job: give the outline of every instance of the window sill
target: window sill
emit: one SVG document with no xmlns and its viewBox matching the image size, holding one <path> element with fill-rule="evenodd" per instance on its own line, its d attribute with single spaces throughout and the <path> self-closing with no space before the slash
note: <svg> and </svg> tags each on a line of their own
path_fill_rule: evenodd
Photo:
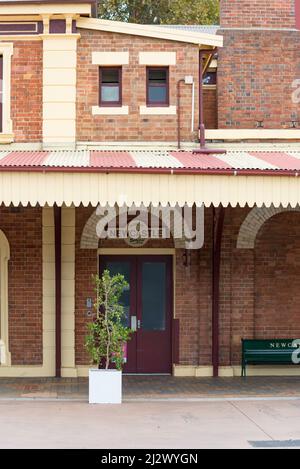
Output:
<svg viewBox="0 0 300 469">
<path fill-rule="evenodd" d="M 176 115 L 177 111 L 177 110 L 176 106 L 157 107 L 153 106 L 140 106 L 140 114 L 143 115 Z"/>
<path fill-rule="evenodd" d="M 11 143 L 14 141 L 14 134 L 12 133 L 0 133 L 0 144 L 4 144 Z"/>
<path fill-rule="evenodd" d="M 101 107 L 97 106 L 93 106 L 92 109 L 92 115 L 128 115 L 129 113 L 129 111 L 128 106 L 104 107 L 106 106 Z"/>
</svg>

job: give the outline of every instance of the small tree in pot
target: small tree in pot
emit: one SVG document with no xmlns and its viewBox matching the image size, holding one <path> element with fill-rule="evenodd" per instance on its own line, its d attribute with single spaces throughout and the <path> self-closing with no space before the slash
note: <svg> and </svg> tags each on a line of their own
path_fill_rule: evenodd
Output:
<svg viewBox="0 0 300 469">
<path fill-rule="evenodd" d="M 85 345 L 93 364 L 97 365 L 97 369 L 89 369 L 89 403 L 121 403 L 122 375 L 122 367 L 124 363 L 125 344 L 129 340 L 132 331 L 124 325 L 125 314 L 124 309 L 120 302 L 121 295 L 128 286 L 123 275 L 119 274 L 111 276 L 109 271 L 105 270 L 101 277 L 95 275 L 93 278 L 95 284 L 96 300 L 94 305 L 95 309 L 95 316 L 94 321 L 88 324 L 88 333 L 86 339 Z"/>
</svg>

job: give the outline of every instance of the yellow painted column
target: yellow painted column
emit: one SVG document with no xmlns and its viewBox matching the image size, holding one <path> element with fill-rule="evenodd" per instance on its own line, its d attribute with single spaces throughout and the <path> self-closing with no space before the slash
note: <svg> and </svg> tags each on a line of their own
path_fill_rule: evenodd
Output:
<svg viewBox="0 0 300 469">
<path fill-rule="evenodd" d="M 77 377 L 77 372 L 75 365 L 75 207 L 63 207 L 62 210 L 62 292 L 62 330 L 61 335 L 62 357 L 62 366 L 61 371 L 62 377 Z"/>
<path fill-rule="evenodd" d="M 10 258 L 10 248 L 8 240 L 3 232 L 0 229 L 0 363 L 1 367 L 6 366 L 11 366 L 11 355 L 9 349 L 9 322 L 8 293 L 8 262 Z"/>
<path fill-rule="evenodd" d="M 54 215 L 52 207 L 43 207 L 42 218 L 42 230 L 43 244 L 42 248 L 43 264 L 43 364 L 41 374 L 43 376 L 55 376 L 55 252 L 54 229 Z M 36 371 L 38 376 L 39 374 L 38 369 Z"/>
<path fill-rule="evenodd" d="M 76 34 L 45 34 L 43 37 L 43 141 L 44 147 L 59 146 L 74 147 L 76 138 L 76 103 L 77 49 L 77 41 L 80 35 Z"/>
</svg>

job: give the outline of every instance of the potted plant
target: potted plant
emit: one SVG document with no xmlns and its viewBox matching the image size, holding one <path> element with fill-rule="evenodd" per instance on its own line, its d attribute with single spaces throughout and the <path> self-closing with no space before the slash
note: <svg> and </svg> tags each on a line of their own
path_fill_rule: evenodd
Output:
<svg viewBox="0 0 300 469">
<path fill-rule="evenodd" d="M 98 275 L 93 277 L 96 295 L 94 320 L 88 324 L 88 333 L 86 337 L 85 345 L 93 364 L 98 366 L 89 370 L 89 403 L 121 403 L 122 399 L 122 367 L 124 363 L 125 344 L 130 338 L 131 331 L 128 327 L 124 326 L 125 313 L 123 307 L 120 303 L 120 298 L 123 292 L 128 286 L 123 275 L 119 274 L 111 276 L 109 271 L 105 270 L 100 278 Z"/>
</svg>

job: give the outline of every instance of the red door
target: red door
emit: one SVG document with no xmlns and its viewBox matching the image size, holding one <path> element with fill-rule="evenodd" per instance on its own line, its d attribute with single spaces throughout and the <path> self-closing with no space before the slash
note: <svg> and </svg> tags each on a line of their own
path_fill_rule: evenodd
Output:
<svg viewBox="0 0 300 469">
<path fill-rule="evenodd" d="M 172 297 L 172 258 L 168 256 L 100 256 L 100 272 L 107 268 L 112 275 L 119 273 L 123 274 L 129 284 L 129 289 L 122 294 L 122 301 L 126 314 L 126 324 L 135 330 L 127 347 L 127 361 L 124 369 L 124 373 L 171 373 L 172 358 L 171 349 Z"/>
</svg>

